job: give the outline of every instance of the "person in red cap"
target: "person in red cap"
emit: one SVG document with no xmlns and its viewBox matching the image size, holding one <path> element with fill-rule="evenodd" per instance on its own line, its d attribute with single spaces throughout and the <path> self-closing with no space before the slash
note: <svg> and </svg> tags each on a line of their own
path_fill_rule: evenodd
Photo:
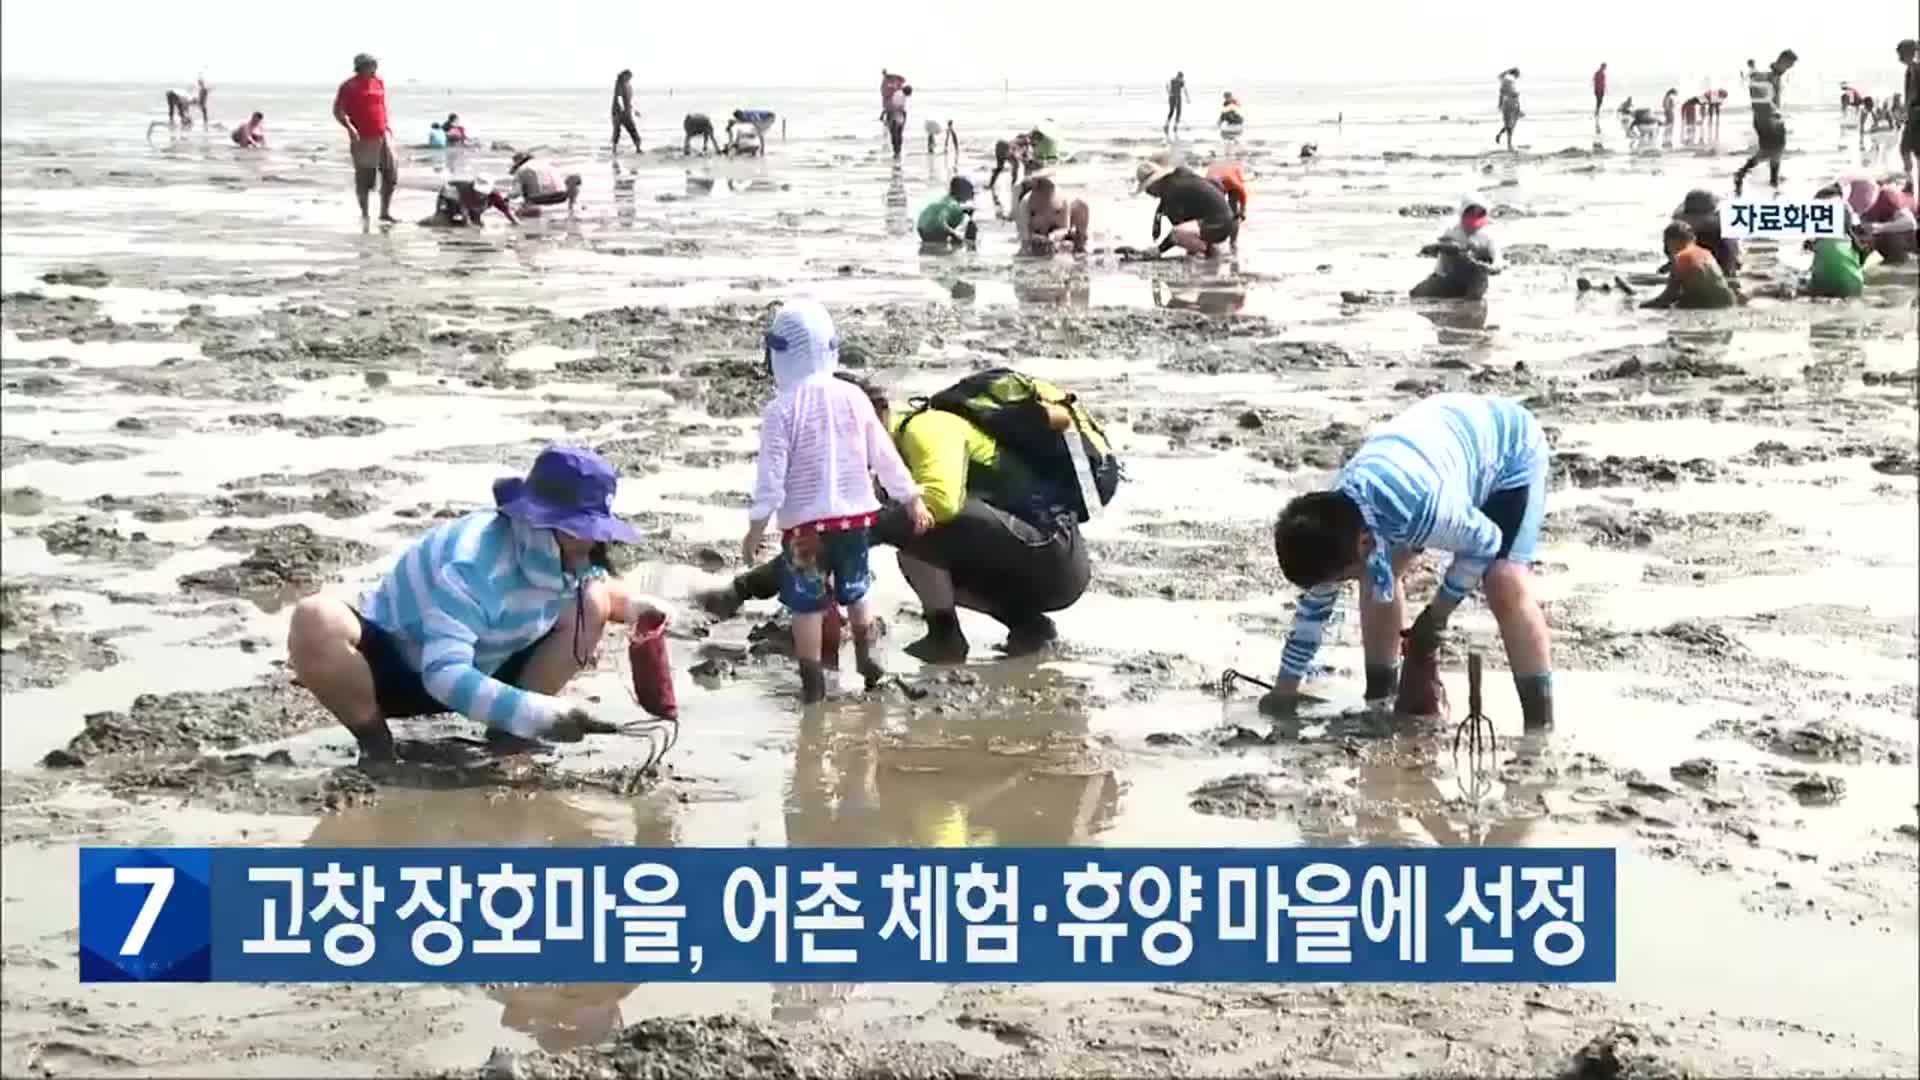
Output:
<svg viewBox="0 0 1920 1080">
<path fill-rule="evenodd" d="M 1484 297 L 1492 274 L 1500 272 L 1498 246 L 1488 227 L 1489 217 L 1486 200 L 1477 194 L 1462 198 L 1460 219 L 1436 241 L 1422 248 L 1419 254 L 1437 258 L 1433 272 L 1410 291 L 1414 299 L 1480 299 Z"/>
<path fill-rule="evenodd" d="M 606 545 L 635 541 L 639 532 L 611 512 L 618 478 L 612 466 L 595 451 L 554 445 L 540 452 L 527 477 L 504 477 L 493 484 L 496 507 L 439 524 L 410 546 L 356 606 L 328 594 L 306 597 L 292 612 L 288 639 L 289 663 L 298 679 L 356 738 L 364 761 L 393 761 L 397 754 L 388 721 L 455 711 L 486 725 L 490 739 L 521 748 L 540 736 L 565 741 L 616 730 L 586 705 L 556 696 L 592 658 L 608 622 L 630 624 L 663 608 L 610 574 Z"/>
</svg>

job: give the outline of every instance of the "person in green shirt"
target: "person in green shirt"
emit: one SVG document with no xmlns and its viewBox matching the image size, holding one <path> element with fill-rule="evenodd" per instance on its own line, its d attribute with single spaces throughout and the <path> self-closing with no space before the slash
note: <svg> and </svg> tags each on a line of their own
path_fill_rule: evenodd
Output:
<svg viewBox="0 0 1920 1080">
<path fill-rule="evenodd" d="M 1028 134 L 1030 149 L 1029 165 L 1048 165 L 1058 163 L 1062 156 L 1057 142 L 1054 137 L 1035 127 Z"/>
<path fill-rule="evenodd" d="M 1842 299 L 1858 297 L 1864 290 L 1864 269 L 1867 258 L 1872 252 L 1871 238 L 1852 210 L 1842 209 L 1846 219 L 1842 236 L 1818 239 L 1809 242 L 1813 255 L 1812 265 L 1802 292 L 1809 296 Z M 1816 199 L 1840 198 L 1840 187 L 1833 185 L 1815 194 Z"/>
<path fill-rule="evenodd" d="M 922 244 L 946 247 L 964 246 L 973 247 L 977 239 L 977 229 L 973 215 L 974 186 L 966 176 L 956 176 L 950 182 L 946 195 L 928 204 L 921 212 L 917 220 L 917 231 Z"/>
</svg>

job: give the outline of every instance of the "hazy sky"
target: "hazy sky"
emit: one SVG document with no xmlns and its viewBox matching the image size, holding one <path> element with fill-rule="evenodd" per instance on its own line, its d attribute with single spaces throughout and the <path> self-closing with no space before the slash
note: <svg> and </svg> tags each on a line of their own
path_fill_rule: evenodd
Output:
<svg viewBox="0 0 1920 1080">
<path fill-rule="evenodd" d="M 1357 0 L 1329 3 L 962 0 L 938 5 L 922 0 L 727 0 L 705 3 L 648 0 L 503 2 L 498 0 L 301 3 L 224 0 L 5 0 L 0 3 L 0 76 L 183 84 L 204 69 L 210 82 L 330 83 L 345 76 L 354 52 L 378 54 L 388 80 L 471 86 L 599 86 L 625 66 L 646 86 L 743 85 L 865 86 L 884 64 L 926 85 L 1090 82 L 1153 85 L 1181 67 L 1196 81 L 1347 81 L 1486 76 L 1515 64 L 1534 77 L 1581 76 L 1603 59 L 1622 74 L 1727 69 L 1791 45 L 1811 72 L 1886 72 L 1890 90 L 1897 72 L 1892 45 L 1917 31 L 1914 0 L 1853 0 L 1835 9 L 1804 2 L 1720 0 L 1686 6 L 1667 0 L 1485 0 L 1464 4 L 1414 0 Z"/>
</svg>

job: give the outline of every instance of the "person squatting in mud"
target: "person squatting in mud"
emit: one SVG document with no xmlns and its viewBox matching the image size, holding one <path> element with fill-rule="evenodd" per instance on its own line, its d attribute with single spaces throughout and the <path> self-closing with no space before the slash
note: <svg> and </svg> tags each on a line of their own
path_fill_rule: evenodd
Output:
<svg viewBox="0 0 1920 1080">
<path fill-rule="evenodd" d="M 1342 469 L 1333 489 L 1296 496 L 1281 512 L 1274 527 L 1275 554 L 1287 581 L 1305 590 L 1285 643 L 1276 687 L 1260 700 L 1263 712 L 1291 716 L 1302 699 L 1299 691 L 1346 580 L 1358 580 L 1368 702 L 1393 698 L 1399 715 L 1426 716 L 1446 711 L 1436 663 L 1450 616 L 1466 595 L 1481 587 L 1502 635 L 1528 732 L 1553 727 L 1549 630 L 1530 583 L 1549 482 L 1550 452 L 1544 432 L 1531 412 L 1510 399 L 1464 394 L 1437 394 L 1415 405 L 1371 435 Z M 1436 594 L 1410 627 L 1403 632 L 1405 594 L 1400 584 L 1411 556 L 1429 547 L 1454 554 Z"/>
<path fill-rule="evenodd" d="M 439 228 L 482 227 L 484 214 L 490 209 L 497 211 L 511 224 L 518 224 L 518 217 L 505 194 L 493 188 L 490 182 L 484 179 L 455 179 L 443 184 L 438 190 L 434 213 L 418 222 L 421 227 Z"/>
<path fill-rule="evenodd" d="M 711 120 L 705 113 L 689 113 L 683 119 L 683 156 L 690 156 L 692 152 L 692 144 L 695 139 L 702 140 L 702 153 L 722 151 L 722 147 L 715 135 L 715 130 Z"/>
<path fill-rule="evenodd" d="M 356 738 L 364 760 L 393 761 L 396 755 L 389 721 L 455 711 L 487 726 L 489 738 L 517 748 L 541 737 L 564 741 L 617 730 L 586 706 L 556 696 L 591 659 L 608 621 L 630 625 L 664 608 L 611 575 L 605 545 L 635 541 L 639 533 L 610 511 L 618 480 L 613 466 L 591 450 L 551 445 L 537 456 L 527 476 L 501 478 L 492 485 L 496 509 L 476 512 L 435 527 L 410 546 L 357 606 L 327 595 L 307 596 L 292 612 L 288 641 L 290 663 L 296 677 Z"/>
<path fill-rule="evenodd" d="M 861 388 L 836 377 L 840 341 L 831 316 L 817 301 L 788 301 L 773 316 L 766 337 L 766 361 L 778 393 L 764 411 L 748 530 L 742 542 L 743 560 L 750 565 L 759 557 L 768 523 L 777 513 L 781 536 L 777 589 L 780 602 L 793 613 L 793 632 L 804 705 L 826 698 L 821 639 L 828 606 L 845 605 L 854 643 L 857 669 L 871 690 L 886 674 L 872 654 L 873 628 L 867 594 L 874 580 L 869 566 L 870 530 L 881 507 L 874 490 L 874 476 L 892 499 L 905 505 L 913 534 L 923 533 L 933 522 L 918 486 Z"/>
<path fill-rule="evenodd" d="M 1663 243 L 1669 256 L 1669 277 L 1663 292 L 1639 305 L 1645 309 L 1679 308 L 1684 309 L 1719 309 L 1735 306 L 1739 299 L 1710 250 L 1700 245 L 1693 228 L 1684 221 L 1676 220 L 1669 223 L 1663 234 Z"/>
<path fill-rule="evenodd" d="M 884 393 L 841 371 L 839 377 L 865 390 L 873 411 L 889 430 L 930 514 L 933 527 L 918 533 L 907 507 L 889 503 L 875 516 L 870 541 L 895 547 L 902 572 L 923 606 L 928 632 L 904 651 L 926 663 L 958 663 L 971 649 L 956 613 L 962 607 L 988 615 L 1008 629 L 1002 651 L 1015 656 L 1046 647 L 1058 636 L 1049 614 L 1073 606 L 1089 585 L 1091 569 L 1078 515 L 1057 489 L 965 415 L 941 408 L 916 406 L 897 415 Z M 740 574 L 727 585 L 699 594 L 698 604 L 715 617 L 730 618 L 746 600 L 772 598 L 779 593 L 781 569 L 777 559 Z"/>
<path fill-rule="evenodd" d="M 1137 166 L 1135 191 L 1157 199 L 1150 233 L 1157 246 L 1142 254 L 1149 258 L 1157 258 L 1176 246 L 1189 255 L 1214 256 L 1220 243 L 1232 242 L 1236 248 L 1241 217 L 1232 209 L 1225 187 L 1180 166 L 1152 160 L 1142 162 Z M 1172 226 L 1165 237 L 1161 236 L 1163 221 Z"/>
<path fill-rule="evenodd" d="M 1043 169 L 1032 173 L 1020 185 L 1024 192 L 1019 195 L 1012 215 L 1020 254 L 1037 257 L 1052 257 L 1063 245 L 1077 255 L 1085 253 L 1090 233 L 1090 208 L 1084 199 L 1068 197 L 1059 191 L 1052 170 Z"/>
<path fill-rule="evenodd" d="M 966 176 L 955 176 L 949 183 L 948 191 L 944 196 L 928 204 L 921 212 L 916 222 L 916 231 L 923 246 L 945 249 L 963 246 L 971 248 L 976 244 L 978 231 L 974 217 L 975 209 L 972 204 L 975 192 L 973 184 Z"/>
<path fill-rule="evenodd" d="M 536 150 L 517 151 L 511 159 L 509 169 L 515 190 L 522 203 L 522 213 L 527 216 L 538 216 L 543 207 L 566 206 L 571 212 L 578 199 L 583 179 L 577 174 L 563 174 Z"/>
<path fill-rule="evenodd" d="M 391 214 L 392 196 L 397 186 L 397 162 L 392 146 L 384 82 L 378 75 L 378 62 L 373 56 L 363 53 L 353 57 L 353 76 L 342 82 L 337 91 L 332 114 L 336 122 L 347 132 L 355 180 L 355 193 L 363 222 L 369 215 L 369 198 L 377 179 L 380 192 L 380 221 L 389 224 L 396 223 Z"/>
<path fill-rule="evenodd" d="M 1461 299 L 1476 300 L 1484 298 L 1492 275 L 1500 272 L 1498 244 L 1490 229 L 1487 199 L 1478 195 L 1469 195 L 1460 200 L 1460 218 L 1437 241 L 1422 248 L 1419 255 L 1437 257 L 1433 272 L 1409 291 L 1413 299 Z"/>
</svg>

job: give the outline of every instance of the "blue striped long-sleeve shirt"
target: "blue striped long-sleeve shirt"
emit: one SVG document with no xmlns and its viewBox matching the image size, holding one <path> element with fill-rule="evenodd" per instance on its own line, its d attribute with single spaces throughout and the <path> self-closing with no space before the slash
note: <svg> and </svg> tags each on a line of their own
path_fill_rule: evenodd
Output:
<svg viewBox="0 0 1920 1080">
<path fill-rule="evenodd" d="M 1381 600 L 1391 599 L 1395 587 L 1389 563 L 1392 551 L 1431 548 L 1452 552 L 1455 556 L 1440 585 L 1439 593 L 1457 601 L 1476 589 L 1502 542 L 1502 530 L 1479 509 L 1493 492 L 1528 485 L 1549 465 L 1545 434 L 1530 412 L 1513 400 L 1466 394 L 1441 394 L 1423 400 L 1372 434 L 1343 468 L 1336 486 L 1358 503 L 1376 542 L 1363 585 Z M 1283 651 L 1280 675 L 1297 679 L 1305 674 L 1317 651 L 1344 583 L 1336 581 L 1308 589 L 1299 601 Z"/>
<path fill-rule="evenodd" d="M 492 673 L 517 652 L 541 639 L 574 604 L 582 581 L 605 574 L 597 566 L 580 575 L 565 571 L 554 535 L 488 509 L 436 526 L 412 545 L 364 599 L 361 616 L 389 633 L 419 673 L 426 691 L 454 711 L 516 735 L 530 737 L 546 730 L 565 708 L 560 698 L 519 689 L 495 679 Z"/>
</svg>

